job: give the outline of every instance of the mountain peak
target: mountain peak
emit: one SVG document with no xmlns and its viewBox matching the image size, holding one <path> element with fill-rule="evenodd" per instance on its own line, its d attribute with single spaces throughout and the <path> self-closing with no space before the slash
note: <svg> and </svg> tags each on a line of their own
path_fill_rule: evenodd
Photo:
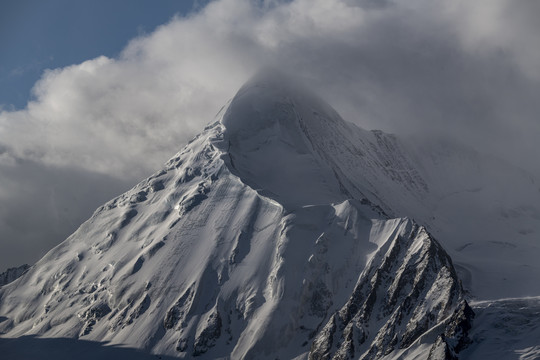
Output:
<svg viewBox="0 0 540 360">
<path fill-rule="evenodd" d="M 344 189 L 336 175 L 336 167 L 325 158 L 329 146 L 333 146 L 324 139 L 333 134 L 334 139 L 347 137 L 349 127 L 330 106 L 309 91 L 283 74 L 272 70 L 266 69 L 258 73 L 241 88 L 231 102 L 221 121 L 225 128 L 223 151 L 227 152 L 230 167 L 233 172 L 254 189 L 262 189 L 263 195 L 273 198 L 286 206 L 298 206 L 339 202 L 352 197 Z"/>
<path fill-rule="evenodd" d="M 471 199 L 483 193 L 437 165 L 444 157 L 429 158 L 413 157 L 398 139 L 380 132 L 369 132 L 344 122 L 330 106 L 284 77 L 264 70 L 247 83 L 232 100 L 224 115 L 191 141 L 157 173 L 101 207 L 74 233 L 15 281 L 0 288 L 0 333 L 3 338 L 34 334 L 44 337 L 69 337 L 134 346 L 160 354 L 199 359 L 349 358 L 372 359 L 453 358 L 492 323 L 470 333 L 473 313 L 465 301 L 458 270 L 468 283 L 495 284 L 488 275 L 512 268 L 515 283 L 531 282 L 530 289 L 537 289 L 537 255 L 535 250 L 539 210 L 513 202 L 505 205 L 503 217 L 471 217 L 473 228 L 459 215 L 471 216 Z M 466 243 L 453 251 L 460 263 L 458 268 L 426 228 L 409 218 L 390 218 L 381 210 L 418 217 L 422 223 L 439 225 L 441 237 L 451 245 Z M 531 243 L 492 241 L 510 239 L 512 225 L 521 225 L 520 237 L 530 236 Z M 476 163 L 464 167 L 461 157 L 457 168 L 468 180 Z M 498 193 L 487 192 L 477 200 L 495 198 Z M 525 266 L 509 267 L 518 257 Z M 522 326 L 516 337 L 532 327 Z M 425 174 L 422 165 L 434 169 Z M 524 314 L 530 320 L 532 311 Z"/>
<path fill-rule="evenodd" d="M 278 89 L 284 89 L 293 87 L 294 85 L 298 86 L 301 82 L 300 79 L 294 77 L 289 75 L 282 71 L 272 67 L 263 67 L 253 74 L 244 84 L 239 91 L 240 93 L 243 89 L 255 86 Z"/>
<path fill-rule="evenodd" d="M 271 68 L 266 68 L 259 71 L 244 84 L 239 90 L 233 99 L 228 110 L 222 120 L 223 125 L 227 128 L 227 133 L 232 137 L 242 136 L 246 137 L 250 137 L 262 130 L 271 127 L 277 122 L 284 126 L 288 122 L 293 122 L 297 120 L 294 113 L 285 111 L 292 106 L 303 97 L 314 97 L 305 89 L 303 89 L 289 77 L 283 73 Z"/>
</svg>

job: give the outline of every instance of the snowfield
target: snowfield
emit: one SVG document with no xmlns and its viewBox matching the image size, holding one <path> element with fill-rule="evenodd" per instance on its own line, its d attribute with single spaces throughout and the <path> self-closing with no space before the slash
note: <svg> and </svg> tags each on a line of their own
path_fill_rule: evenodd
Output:
<svg viewBox="0 0 540 360">
<path fill-rule="evenodd" d="M 405 140 L 377 131 L 366 131 L 342 120 L 328 104 L 278 74 L 261 73 L 244 85 L 213 122 L 155 174 L 104 205 L 70 237 L 55 248 L 14 282 L 0 288 L 0 348 L 17 358 L 32 357 L 25 344 L 43 348 L 42 356 L 53 356 L 58 346 L 80 346 L 105 357 L 145 358 L 149 353 L 169 357 L 213 359 L 220 358 L 243 359 L 442 359 L 459 358 L 534 359 L 540 354 L 540 319 L 538 298 L 487 301 L 529 295 L 540 296 L 540 251 L 538 241 L 540 230 L 540 192 L 534 178 L 500 161 L 448 143 Z"/>
</svg>

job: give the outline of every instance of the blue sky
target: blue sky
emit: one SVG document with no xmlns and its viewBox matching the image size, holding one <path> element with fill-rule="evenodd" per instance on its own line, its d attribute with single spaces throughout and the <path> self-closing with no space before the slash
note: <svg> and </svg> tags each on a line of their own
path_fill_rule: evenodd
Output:
<svg viewBox="0 0 540 360">
<path fill-rule="evenodd" d="M 76 64 L 101 55 L 116 57 L 130 39 L 142 34 L 152 32 L 156 27 L 169 21 L 175 14 L 184 15 L 202 6 L 203 1 L 183 0 L 47 0 L 1 0 L 0 8 L 0 104 L 9 109 L 20 109 L 25 106 L 31 94 L 31 89 L 44 70 Z"/>
</svg>

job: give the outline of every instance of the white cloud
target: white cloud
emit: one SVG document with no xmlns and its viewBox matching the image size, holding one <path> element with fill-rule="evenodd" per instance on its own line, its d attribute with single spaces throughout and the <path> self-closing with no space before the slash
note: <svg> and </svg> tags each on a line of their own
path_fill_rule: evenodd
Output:
<svg viewBox="0 0 540 360">
<path fill-rule="evenodd" d="M 537 18 L 540 13 L 540 2 L 533 0 L 520 0 L 516 1 L 504 0 L 477 0 L 473 1 L 460 0 L 446 2 L 445 7 L 447 11 L 446 15 L 454 22 L 458 24 L 456 28 L 465 47 L 471 52 L 488 51 L 508 52 L 526 74 L 540 80 L 540 70 L 538 66 L 540 62 L 540 23 Z"/>
<path fill-rule="evenodd" d="M 12 111 L 0 108 L 0 165 L 11 166 L 10 178 L 15 178 L 18 170 L 23 177 L 25 164 L 31 162 L 35 179 L 27 187 L 41 187 L 37 174 L 45 167 L 55 167 L 80 172 L 97 172 L 132 181 L 143 177 L 157 168 L 214 118 L 219 109 L 258 68 L 271 65 L 298 76 L 337 109 L 346 119 L 366 128 L 376 128 L 399 133 L 443 133 L 486 151 L 501 155 L 538 174 L 540 170 L 537 160 L 540 104 L 536 96 L 540 91 L 540 24 L 537 20 L 539 2 L 535 0 L 379 0 L 309 0 L 275 1 L 216 0 L 189 17 L 178 17 L 149 34 L 132 40 L 117 59 L 99 57 L 80 64 L 45 72 L 34 88 L 35 97 L 24 110 Z M 0 195 L 7 192 L 1 181 L 7 175 L 0 173 Z M 11 183 L 9 193 L 16 193 Z M 77 192 L 75 184 L 69 191 Z"/>
<path fill-rule="evenodd" d="M 290 2 L 259 2 L 243 0 L 222 0 L 210 3 L 200 13 L 184 18 L 177 18 L 148 35 L 133 40 L 118 59 L 99 57 L 80 64 L 46 72 L 34 88 L 35 98 L 25 110 L 0 113 L 0 142 L 16 156 L 56 165 L 81 167 L 106 173 L 118 172 L 125 176 L 141 176 L 167 159 L 191 136 L 202 128 L 241 84 L 260 66 L 272 65 L 302 76 L 349 119 L 367 127 L 376 127 L 399 132 L 412 128 L 442 129 L 457 135 L 463 133 L 472 117 L 485 116 L 493 119 L 476 119 L 480 125 L 472 133 L 504 121 L 487 108 L 502 98 L 502 107 L 511 114 L 513 110 L 507 92 L 489 89 L 491 80 L 498 86 L 502 76 L 512 76 L 511 85 L 520 93 L 539 86 L 519 78 L 537 71 L 538 40 L 532 8 L 537 7 L 536 2 L 499 0 L 455 1 L 451 2 L 418 0 L 389 3 L 374 8 L 373 2 L 356 2 L 341 0 L 297 0 Z M 493 47 L 507 51 L 503 57 L 493 52 Z M 475 107 L 470 96 L 477 97 L 481 104 Z M 514 104 L 522 112 L 527 104 Z M 456 111 L 459 102 L 463 102 L 461 110 Z"/>
</svg>

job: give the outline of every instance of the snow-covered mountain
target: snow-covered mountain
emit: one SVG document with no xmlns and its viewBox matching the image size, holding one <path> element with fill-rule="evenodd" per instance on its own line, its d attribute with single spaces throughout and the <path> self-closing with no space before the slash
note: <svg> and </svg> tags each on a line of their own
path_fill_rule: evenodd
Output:
<svg viewBox="0 0 540 360">
<path fill-rule="evenodd" d="M 271 79 L 251 80 L 267 86 L 253 86 L 248 83 L 238 94 L 228 111 L 235 116 L 226 116 L 223 120 L 230 146 L 226 150 L 234 161 L 232 169 L 246 184 L 287 207 L 342 201 L 349 198 L 366 199 L 391 217 L 407 216 L 426 226 L 445 246 L 457 264 L 466 286 L 479 299 L 488 299 L 540 294 L 540 264 L 537 260 L 540 251 L 538 239 L 540 232 L 540 183 L 530 175 L 502 161 L 448 141 L 407 138 L 403 139 L 378 131 L 367 131 L 343 121 L 331 107 L 304 90 L 296 88 L 278 75 L 273 75 Z"/>
<path fill-rule="evenodd" d="M 470 151 L 407 141 L 376 131 L 366 131 L 344 121 L 328 104 L 279 75 L 260 74 L 247 83 L 207 128 L 166 164 L 165 168 L 102 207 L 69 238 L 52 250 L 17 281 L 0 289 L 0 330 L 6 338 L 32 334 L 48 337 L 63 337 L 112 342 L 183 358 L 379 359 L 416 358 L 449 359 L 467 350 L 474 313 L 466 302 L 467 292 L 479 298 L 523 295 L 524 288 L 533 295 L 540 295 L 540 287 L 535 281 L 540 273 L 535 257 L 540 254 L 534 238 L 538 231 L 538 188 L 529 177 L 495 160 L 488 160 Z M 519 187 L 519 195 L 506 199 L 500 191 L 507 183 Z M 498 287 L 502 277 L 521 279 L 521 283 Z M 482 181 L 499 173 L 504 174 L 499 185 Z M 456 267 L 443 245 L 457 262 Z"/>
</svg>

